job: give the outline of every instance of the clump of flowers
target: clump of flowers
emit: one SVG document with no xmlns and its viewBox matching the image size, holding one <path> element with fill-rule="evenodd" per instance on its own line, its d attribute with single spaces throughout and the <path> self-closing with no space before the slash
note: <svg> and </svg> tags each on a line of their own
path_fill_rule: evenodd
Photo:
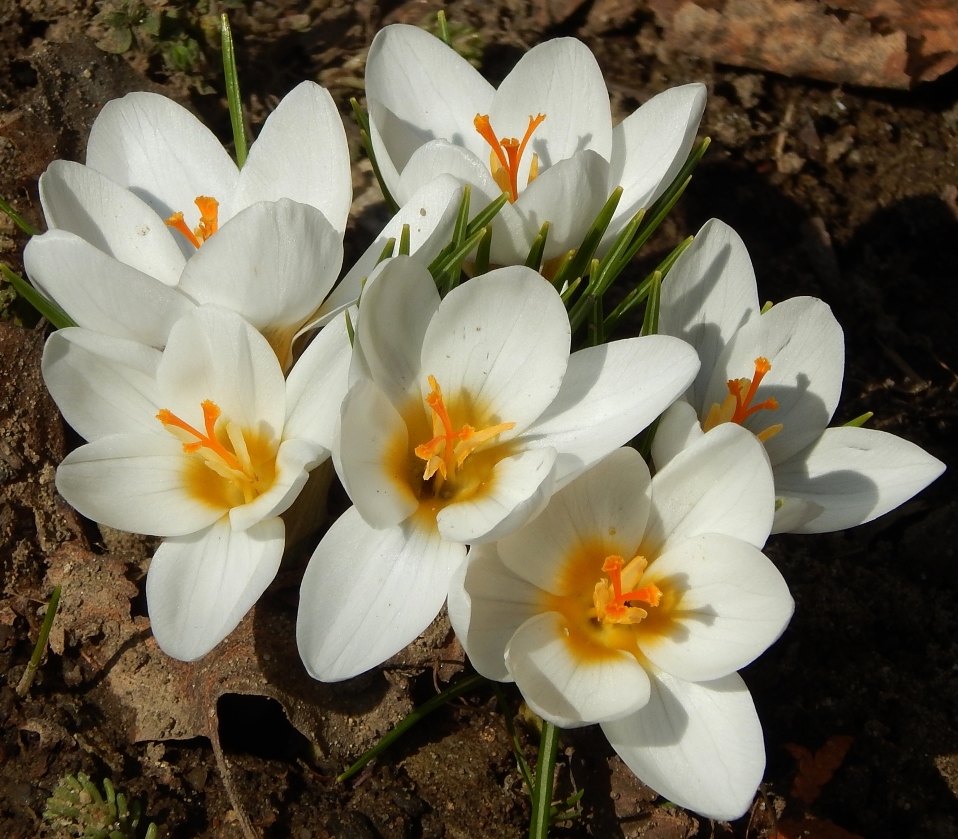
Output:
<svg viewBox="0 0 958 839">
<path fill-rule="evenodd" d="M 56 160 L 39 180 L 47 232 L 33 236 L 23 257 L 32 286 L 5 268 L 3 273 L 59 326 L 43 352 L 43 378 L 66 419 L 86 441 L 59 465 L 56 487 L 79 512 L 104 525 L 163 537 L 145 583 L 153 632 L 162 650 L 183 661 L 201 658 L 232 631 L 275 577 L 284 553 L 291 507 L 318 465 L 330 459 L 353 505 L 321 537 L 302 579 L 296 638 L 304 666 L 317 680 L 342 681 L 381 664 L 424 630 L 448 601 L 450 619 L 475 668 L 488 679 L 514 681 L 545 729 L 597 724 L 638 777 L 670 800 L 711 818 L 732 819 L 747 811 L 764 772 L 763 733 L 740 670 L 778 638 L 794 609 L 786 581 L 761 551 L 771 532 L 824 532 L 868 522 L 906 501 L 941 474 L 944 465 L 913 444 L 878 430 L 828 426 L 838 406 L 844 369 L 843 331 L 824 301 L 800 296 L 761 311 L 749 256 L 735 232 L 714 219 L 609 308 L 604 296 L 678 199 L 708 141 L 692 147 L 705 104 L 704 85 L 684 85 L 655 96 L 615 128 L 598 63 L 583 43 L 565 37 L 532 48 L 496 90 L 447 41 L 401 24 L 380 31 L 371 46 L 366 79 L 368 117 L 356 106 L 361 132 L 394 216 L 357 261 L 341 273 L 352 188 L 345 132 L 330 93 L 308 81 L 289 92 L 236 163 L 200 121 L 166 98 L 137 92 L 107 105 L 94 124 L 85 165 Z M 610 342 L 610 335 L 637 306 L 645 307 L 640 335 Z M 547 829 L 552 773 L 537 794 L 538 837 Z M 247 148 L 240 105 L 231 99 L 236 149 Z"/>
</svg>

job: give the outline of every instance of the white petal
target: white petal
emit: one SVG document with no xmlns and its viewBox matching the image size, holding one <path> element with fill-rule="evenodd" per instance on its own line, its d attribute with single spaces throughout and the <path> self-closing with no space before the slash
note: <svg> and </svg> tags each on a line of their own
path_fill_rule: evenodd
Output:
<svg viewBox="0 0 958 839">
<path fill-rule="evenodd" d="M 776 506 L 772 529 L 771 533 L 795 532 L 821 514 L 825 508 L 821 505 L 808 499 L 791 496 L 776 495 Z"/>
<path fill-rule="evenodd" d="M 55 160 L 39 178 L 39 191 L 45 217 L 49 226 L 71 232 L 118 260 L 170 286 L 176 285 L 186 261 L 171 231 L 160 217 L 143 201 L 92 168 L 71 161 Z"/>
<path fill-rule="evenodd" d="M 650 478 L 648 466 L 634 449 L 618 449 L 584 473 L 553 497 L 544 511 L 520 531 L 498 543 L 498 552 L 504 565 L 513 573 L 542 589 L 556 595 L 569 594 L 562 578 L 568 560 L 584 547 L 601 549 L 608 555 L 620 555 L 629 559 L 634 555 L 645 531 L 650 509 Z"/>
<path fill-rule="evenodd" d="M 671 88 L 653 97 L 613 129 L 609 192 L 621 185 L 623 193 L 605 239 L 608 244 L 639 209 L 650 206 L 669 186 L 685 163 L 691 150 L 706 103 L 707 91 L 702 83 L 692 83 Z"/>
<path fill-rule="evenodd" d="M 557 480 L 560 487 L 579 472 L 631 439 L 652 422 L 688 385 L 697 370 L 698 360 L 688 344 L 666 336 L 649 336 L 617 341 L 573 353 L 559 393 L 550 406 L 522 435 L 522 447 L 553 446 L 560 452 Z"/>
<path fill-rule="evenodd" d="M 534 132 L 519 167 L 519 183 L 525 185 L 533 152 L 539 156 L 540 169 L 545 170 L 581 151 L 592 150 L 607 161 L 612 151 L 612 124 L 609 97 L 601 71 L 591 51 L 579 39 L 559 38 L 538 45 L 523 56 L 499 87 L 492 104 L 490 123 L 498 138 L 524 138 L 531 118 L 542 112 L 546 117 Z"/>
<path fill-rule="evenodd" d="M 721 820 L 736 819 L 748 811 L 764 772 L 765 758 L 762 730 L 747 688 L 737 673 L 705 684 L 685 682 L 661 672 L 651 673 L 652 686 L 650 702 L 634 715 L 601 726 L 613 747 L 627 765 L 641 780 L 670 801 L 706 817 Z"/>
<path fill-rule="evenodd" d="M 135 92 L 107 103 L 93 123 L 87 149 L 87 164 L 140 197 L 164 220 L 175 212 L 183 212 L 186 223 L 191 229 L 199 223 L 199 212 L 193 202 L 199 196 L 211 197 L 224 204 L 231 200 L 238 178 L 238 170 L 215 136 L 191 113 L 170 99 L 153 93 Z M 187 254 L 193 247 L 183 241 Z"/>
<path fill-rule="evenodd" d="M 158 432 L 161 428 L 156 416 L 160 407 L 155 378 L 161 355 L 158 350 L 134 342 L 117 339 L 79 328 L 69 328 L 55 331 L 47 341 L 43 351 L 42 370 L 44 381 L 68 423 L 87 441 L 114 434 L 137 432 Z"/>
<path fill-rule="evenodd" d="M 794 497 L 819 505 L 822 509 L 819 515 L 797 527 L 787 528 L 793 532 L 812 533 L 840 530 L 870 521 L 892 510 L 911 498 L 943 473 L 945 465 L 916 445 L 892 434 L 872 429 L 842 427 L 827 429 L 814 445 L 773 468 L 776 492 L 788 498 Z"/>
<path fill-rule="evenodd" d="M 647 532 L 642 544 L 642 553 L 647 556 L 657 556 L 684 540 L 705 533 L 721 533 L 741 539 L 759 548 L 764 545 L 771 528 L 774 505 L 774 493 L 771 470 L 762 447 L 755 437 L 738 426 L 728 423 L 716 427 L 678 455 L 652 479 L 652 508 Z"/>
<path fill-rule="evenodd" d="M 283 553 L 285 530 L 283 521 L 278 518 L 269 519 L 243 532 L 234 531 L 225 516 L 207 529 L 186 537 L 165 540 L 153 557 L 147 577 L 147 599 L 152 630 L 159 646 L 166 654 L 182 661 L 192 661 L 205 655 L 231 632 L 254 604 L 275 576 Z"/>
<path fill-rule="evenodd" d="M 734 334 L 748 322 L 759 316 L 759 304 L 754 271 L 745 245 L 733 229 L 719 220 L 711 219 L 700 230 L 689 247 L 679 256 L 662 285 L 660 309 L 659 332 L 681 338 L 693 346 L 700 357 L 701 367 L 687 397 L 698 413 L 708 407 L 704 402 L 707 388 L 721 353 Z"/>
<path fill-rule="evenodd" d="M 786 582 L 772 563 L 756 548 L 743 541 L 722 534 L 707 533 L 679 543 L 653 561 L 639 583 L 640 588 L 654 583 L 663 591 L 678 595 L 678 602 L 669 612 L 669 622 L 664 631 L 639 633 L 639 648 L 656 666 L 676 677 L 690 681 L 708 681 L 728 675 L 747 665 L 768 648 L 783 632 L 795 608 Z"/>
<path fill-rule="evenodd" d="M 407 472 L 408 446 L 408 431 L 402 418 L 379 387 L 369 380 L 360 380 L 350 389 L 342 405 L 342 423 L 337 468 L 345 489 L 361 515 L 371 526 L 380 528 L 396 526 L 416 511 L 419 503 L 410 486 Z"/>
<path fill-rule="evenodd" d="M 495 544 L 471 546 L 467 560 L 458 567 L 450 580 L 447 604 L 450 621 L 474 668 L 484 677 L 500 681 L 512 681 L 505 664 L 505 649 L 516 630 L 527 620 L 539 612 L 541 603 L 541 591 L 505 568 L 497 554 Z"/>
<path fill-rule="evenodd" d="M 234 530 L 246 530 L 265 520 L 281 515 L 293 504 L 307 482 L 310 471 L 329 457 L 329 451 L 307 440 L 284 440 L 276 453 L 274 482 L 269 489 L 249 503 L 232 508 L 230 512 L 230 523 Z"/>
<path fill-rule="evenodd" d="M 241 429 L 268 435 L 278 443 L 282 436 L 286 408 L 284 379 L 276 357 L 265 338 L 239 315 L 229 310 L 205 305 L 178 321 L 172 331 L 158 371 L 158 381 L 165 408 L 195 428 L 204 428 L 202 402 L 209 399 L 220 408 L 224 420 L 235 422 Z"/>
<path fill-rule="evenodd" d="M 240 173 L 230 216 L 259 201 L 276 201 L 285 197 L 313 207 L 322 213 L 341 237 L 345 227 L 352 196 L 352 186 L 348 148 L 344 128 L 337 108 L 329 92 L 314 82 L 304 81 L 286 95 L 266 120 L 256 140 L 250 148 L 248 157 Z"/>
<path fill-rule="evenodd" d="M 442 138 L 478 153 L 485 146 L 473 125 L 476 114 L 489 114 L 495 92 L 491 85 L 463 58 L 436 38 L 415 26 L 393 25 L 383 28 L 374 39 L 367 58 L 365 84 L 367 97 L 379 102 L 395 115 L 396 121 L 418 140 L 419 145 L 431 139 Z M 416 147 L 390 124 L 381 122 L 371 112 L 374 146 L 378 158 L 381 147 L 400 173 Z"/>
<path fill-rule="evenodd" d="M 335 429 L 346 392 L 351 349 L 343 318 L 338 318 L 319 332 L 293 366 L 286 380 L 286 401 L 287 415 L 284 428 L 285 439 L 302 438 L 332 451 Z"/>
<path fill-rule="evenodd" d="M 773 466 L 802 450 L 821 435 L 838 404 L 844 369 L 844 344 L 842 330 L 828 306 L 817 298 L 797 297 L 783 301 L 750 322 L 733 336 L 716 365 L 700 413 L 700 419 L 704 419 L 712 403 L 721 403 L 728 394 L 727 380 L 735 378 L 752 378 L 756 357 L 766 357 L 772 368 L 763 380 L 752 403 L 758 403 L 773 396 L 778 402 L 777 410 L 760 410 L 744 421 L 744 426 L 757 434 L 772 425 L 780 423 L 785 427 L 764 444 Z"/>
<path fill-rule="evenodd" d="M 489 485 L 478 497 L 446 507 L 439 512 L 437 520 L 440 533 L 446 540 L 464 543 L 496 540 L 519 528 L 542 509 L 552 493 L 552 477 L 556 454 L 554 449 L 543 448 L 522 453 L 501 459 L 493 469 L 488 481 Z"/>
<path fill-rule="evenodd" d="M 299 328 L 318 308 L 333 284 L 341 266 L 343 253 L 341 237 L 319 211 L 308 205 L 283 199 L 276 202 L 262 202 L 243 210 L 201 247 L 185 268 L 179 288 L 200 304 L 216 304 L 238 312 L 267 337 L 286 367 L 288 363 L 292 337 Z"/>
<path fill-rule="evenodd" d="M 322 322 L 354 304 L 361 294 L 362 283 L 373 271 L 389 239 L 393 238 L 399 242 L 404 224 L 410 227 L 410 252 L 422 265 L 428 265 L 451 240 L 463 188 L 455 177 L 443 174 L 433 178 L 413 195 L 387 224 L 374 241 L 339 283 L 317 313 L 317 321 Z"/>
<path fill-rule="evenodd" d="M 398 257 L 382 267 L 368 282 L 362 300 L 359 322 L 356 327 L 356 340 L 361 346 L 364 359 L 374 380 L 394 405 L 402 406 L 417 392 L 420 376 L 420 362 L 424 337 L 430 322 L 439 308 L 440 298 L 432 277 L 421 263 L 410 257 Z"/>
<path fill-rule="evenodd" d="M 72 233 L 61 230 L 52 230 L 31 239 L 24 250 L 24 263 L 31 280 L 43 294 L 52 299 L 80 326 L 115 337 L 136 341 L 157 347 L 163 347 L 174 321 L 192 309 L 194 304 L 177 290 L 113 258 Z"/>
<path fill-rule="evenodd" d="M 479 410 L 496 422 L 513 422 L 515 427 L 499 436 L 502 441 L 515 437 L 543 412 L 556 396 L 568 364 L 570 337 L 569 321 L 563 304 L 551 284 L 534 271 L 520 266 L 495 270 L 459 286 L 446 296 L 429 325 L 422 344 L 422 373 L 420 384 L 424 400 L 430 391 L 426 375 L 434 376 L 445 394 L 467 393 Z"/>
<path fill-rule="evenodd" d="M 153 434 L 125 434 L 105 437 L 76 449 L 66 457 L 57 469 L 56 486 L 61 495 L 83 515 L 95 521 L 121 530 L 159 536 L 181 536 L 206 528 L 226 513 L 226 509 L 190 495 L 186 481 L 196 460 L 183 452 L 181 443 L 171 435 Z"/>
<path fill-rule="evenodd" d="M 662 469 L 678 454 L 704 435 L 695 410 L 688 402 L 679 399 L 663 413 L 654 435 L 651 450 L 652 457 L 657 469 Z"/>
<path fill-rule="evenodd" d="M 399 191 L 404 203 L 409 203 L 405 196 L 411 196 L 439 174 L 446 173 L 473 187 L 470 206 L 471 216 L 475 214 L 488 204 L 499 197 L 502 191 L 492 177 L 486 161 L 467 149 L 443 139 L 436 139 L 423 144 L 413 154 L 402 172 Z"/>
<path fill-rule="evenodd" d="M 593 657 L 584 656 L 570 643 L 564 618 L 556 612 L 547 612 L 527 620 L 514 634 L 506 649 L 506 664 L 526 702 L 535 713 L 556 725 L 566 727 L 618 719 L 634 713 L 649 701 L 650 682 L 648 675 L 633 655 L 621 650 L 608 650 Z"/>
<path fill-rule="evenodd" d="M 435 531 L 406 526 L 377 530 L 369 527 L 353 506 L 334 523 L 315 550 L 303 578 L 297 624 L 297 645 L 309 674 L 324 682 L 345 680 L 380 664 L 418 636 L 437 615 L 446 596 L 451 573 L 464 559 L 466 547 L 442 541 Z"/>
<path fill-rule="evenodd" d="M 586 150 L 561 160 L 544 172 L 521 192 L 513 207 L 524 221 L 527 239 L 527 252 L 545 220 L 550 223 L 543 258 L 549 260 L 581 245 L 589 229 L 608 197 L 607 186 L 608 162 L 594 151 Z M 491 259 L 494 263 L 500 263 L 499 240 L 494 233 L 492 242 Z"/>
</svg>

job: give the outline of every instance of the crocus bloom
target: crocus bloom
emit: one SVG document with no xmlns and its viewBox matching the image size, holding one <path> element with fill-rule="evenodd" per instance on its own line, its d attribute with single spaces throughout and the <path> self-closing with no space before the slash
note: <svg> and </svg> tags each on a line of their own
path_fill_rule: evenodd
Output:
<svg viewBox="0 0 958 839">
<path fill-rule="evenodd" d="M 343 236 L 352 193 L 348 151 L 341 119 L 329 93 L 317 85 L 304 82 L 288 95 L 266 121 L 241 171 L 212 133 L 187 110 L 163 96 L 136 92 L 107 104 L 94 123 L 88 145 L 86 165 L 56 160 L 40 178 L 40 198 L 50 231 L 29 241 L 24 256 L 27 272 L 39 290 L 59 304 L 79 325 L 110 335 L 162 347 L 173 323 L 196 304 L 215 303 L 238 311 L 268 336 L 287 365 L 289 338 L 318 310 L 340 271 Z"/>
<path fill-rule="evenodd" d="M 522 264 L 544 221 L 551 222 L 544 256 L 548 260 L 580 245 L 588 229 L 613 189 L 620 185 L 625 189 L 607 236 L 608 242 L 638 209 L 647 206 L 664 191 L 688 157 L 704 107 L 706 90 L 700 83 L 681 86 L 657 95 L 613 130 L 608 94 L 598 65 L 589 49 L 576 39 L 564 38 L 540 44 L 524 55 L 497 90 L 452 49 L 419 28 L 393 24 L 379 31 L 371 45 L 365 73 L 372 143 L 385 184 L 399 203 L 438 172 L 448 172 L 473 186 L 475 210 L 506 192 L 510 200 L 494 221 L 491 257 L 493 264 Z"/>
<path fill-rule="evenodd" d="M 397 258 L 379 270 L 366 285 L 356 329 L 351 387 L 342 406 L 340 439 L 333 455 L 337 471 L 354 505 L 333 524 L 313 555 L 303 580 L 297 630 L 299 649 L 310 674 L 326 682 L 345 679 L 377 665 L 411 641 L 435 618 L 445 598 L 450 574 L 466 555 L 466 544 L 500 538 L 539 512 L 556 488 L 646 427 L 690 383 L 699 363 L 686 343 L 662 335 L 629 339 L 570 354 L 570 326 L 564 306 L 552 286 L 530 268 L 513 267 L 496 270 L 461 285 L 441 300 L 429 272 L 408 258 Z"/>
<path fill-rule="evenodd" d="M 765 769 L 762 731 L 749 692 L 736 671 L 760 655 L 783 632 L 794 607 L 783 577 L 760 551 L 771 528 L 774 500 L 771 473 L 759 442 L 740 428 L 727 424 L 707 434 L 651 479 L 644 460 L 632 449 L 618 449 L 553 497 L 544 512 L 519 532 L 496 543 L 474 547 L 450 585 L 449 612 L 454 629 L 478 672 L 491 679 L 516 682 L 529 707 L 560 728 L 599 723 L 615 750 L 641 780 L 672 801 L 711 818 L 734 819 L 747 811 Z"/>
<path fill-rule="evenodd" d="M 659 331 L 688 340 L 697 350 L 703 365 L 686 395 L 666 412 L 656 434 L 652 452 L 656 465 L 662 467 L 681 449 L 711 427 L 729 422 L 743 425 L 763 441 L 774 471 L 777 503 L 773 532 L 824 532 L 844 529 L 872 520 L 902 504 L 934 480 L 945 466 L 914 444 L 886 432 L 854 427 L 826 428 L 838 405 L 844 370 L 843 332 L 826 303 L 811 297 L 790 298 L 760 314 L 754 271 L 742 240 L 730 227 L 714 219 L 705 225 L 668 274 L 662 288 Z"/>
<path fill-rule="evenodd" d="M 291 506 L 312 469 L 329 457 L 338 409 L 346 388 L 350 349 L 343 322 L 337 320 L 319 333 L 285 380 L 275 355 L 262 335 L 233 311 L 203 305 L 175 323 L 164 351 L 79 328 L 62 329 L 51 336 L 43 354 L 43 378 L 66 419 L 89 443 L 68 454 L 57 470 L 57 490 L 84 516 L 122 530 L 166 537 L 154 556 L 147 577 L 147 597 L 153 632 L 161 648 L 176 659 L 193 660 L 205 654 L 233 629 L 275 576 L 284 549 L 285 527 L 280 515 Z"/>
</svg>

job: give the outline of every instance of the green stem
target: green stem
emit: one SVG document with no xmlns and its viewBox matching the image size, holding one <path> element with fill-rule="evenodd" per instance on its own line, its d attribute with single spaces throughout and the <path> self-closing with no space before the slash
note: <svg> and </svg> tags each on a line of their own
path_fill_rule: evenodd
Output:
<svg viewBox="0 0 958 839">
<path fill-rule="evenodd" d="M 358 773 L 370 761 L 381 754 L 407 731 L 435 710 L 455 698 L 482 684 L 486 681 L 481 675 L 471 675 L 452 685 L 425 703 L 402 720 L 371 749 L 364 754 L 344 772 L 337 777 L 337 782 L 341 783 Z"/>
<path fill-rule="evenodd" d="M 532 800 L 532 812 L 530 822 L 529 839 L 546 839 L 551 818 L 554 774 L 559 738 L 558 730 L 553 724 L 543 720 Z"/>
<path fill-rule="evenodd" d="M 226 89 L 232 129 L 237 166 L 241 168 L 245 164 L 248 154 L 248 145 L 243 118 L 242 105 L 232 33 L 227 14 L 223 13 L 221 17 L 221 42 Z"/>
<path fill-rule="evenodd" d="M 22 697 L 27 694 L 31 686 L 47 644 L 48 638 L 57 609 L 61 591 L 61 586 L 55 586 L 52 596 L 48 604 L 46 612 L 31 659 L 16 689 L 17 694 Z"/>
</svg>

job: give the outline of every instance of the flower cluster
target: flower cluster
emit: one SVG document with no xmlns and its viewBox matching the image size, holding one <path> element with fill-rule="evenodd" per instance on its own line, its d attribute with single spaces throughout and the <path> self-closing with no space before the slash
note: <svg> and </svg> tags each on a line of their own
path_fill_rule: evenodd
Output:
<svg viewBox="0 0 958 839">
<path fill-rule="evenodd" d="M 153 633 L 163 650 L 182 661 L 203 657 L 237 625 L 277 574 L 290 526 L 325 513 L 293 506 L 317 466 L 329 458 L 352 504 L 320 538 L 302 580 L 296 639 L 305 668 L 317 679 L 337 682 L 378 666 L 416 638 L 448 602 L 450 620 L 476 670 L 490 679 L 515 682 L 531 709 L 553 725 L 599 724 L 622 759 L 653 789 L 706 816 L 732 819 L 746 811 L 765 770 L 761 726 L 739 671 L 782 633 L 794 608 L 783 576 L 761 551 L 771 532 L 827 532 L 867 522 L 903 503 L 939 475 L 944 466 L 911 442 L 861 427 L 827 428 L 838 405 L 844 366 L 843 332 L 825 302 L 797 297 L 761 311 L 749 257 L 734 231 L 715 220 L 605 317 L 601 296 L 654 227 L 642 227 L 647 209 L 658 221 L 677 196 L 706 101 L 702 84 L 661 92 L 616 127 L 598 64 L 583 43 L 565 37 L 531 49 L 497 90 L 449 46 L 416 27 L 394 25 L 379 33 L 370 48 L 366 81 L 369 150 L 396 214 L 354 265 L 341 271 L 352 186 L 344 128 L 329 92 L 308 81 L 293 90 L 268 118 L 241 169 L 195 116 L 161 96 L 137 92 L 107 105 L 93 125 L 85 165 L 57 160 L 39 180 L 47 231 L 30 240 L 23 258 L 33 286 L 76 324 L 50 335 L 42 374 L 65 418 L 86 441 L 59 465 L 56 487 L 79 512 L 104 525 L 164 538 L 148 569 L 147 598 Z M 641 336 L 607 341 L 624 310 L 647 299 Z M 630 443 L 643 435 L 656 473 Z"/>
</svg>

